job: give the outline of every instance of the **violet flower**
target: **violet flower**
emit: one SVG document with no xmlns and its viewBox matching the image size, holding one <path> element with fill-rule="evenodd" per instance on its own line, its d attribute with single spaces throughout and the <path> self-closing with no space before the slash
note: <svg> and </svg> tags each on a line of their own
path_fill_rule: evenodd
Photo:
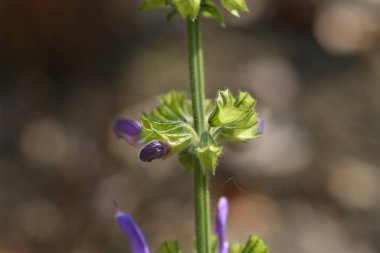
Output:
<svg viewBox="0 0 380 253">
<path fill-rule="evenodd" d="M 162 158 L 169 154 L 171 151 L 171 149 L 169 145 L 163 142 L 156 140 L 154 140 L 144 145 L 140 152 L 139 156 L 140 160 L 146 162 L 150 162 L 154 159 Z"/>
<path fill-rule="evenodd" d="M 144 236 L 142 232 L 138 226 L 128 214 L 124 212 L 118 210 L 115 217 L 116 222 L 120 229 L 124 234 L 129 241 L 133 253 L 149 253 L 149 248 L 147 244 Z M 229 243 L 225 241 L 225 236 L 226 224 L 228 209 L 228 202 L 225 197 L 221 197 L 218 202 L 215 226 L 215 232 L 218 238 L 218 253 L 227 253 Z"/>
<path fill-rule="evenodd" d="M 139 135 L 141 131 L 141 127 L 140 123 L 134 120 L 127 119 L 123 118 L 118 118 L 113 127 L 115 133 L 118 138 L 121 138 L 125 140 L 130 144 L 136 146 L 138 145 L 140 140 Z"/>
<path fill-rule="evenodd" d="M 228 211 L 228 202 L 227 198 L 223 197 L 221 197 L 218 202 L 217 207 L 216 217 L 215 228 L 215 234 L 217 235 L 218 239 L 218 253 L 227 253 L 228 248 L 229 244 L 225 239 L 226 224 Z"/>
<path fill-rule="evenodd" d="M 115 217 L 117 223 L 119 227 L 124 234 L 127 238 L 129 242 L 132 249 L 133 253 L 149 253 L 149 249 L 143 234 L 139 227 L 136 224 L 130 216 L 126 213 L 122 212 L 118 210 Z"/>
</svg>

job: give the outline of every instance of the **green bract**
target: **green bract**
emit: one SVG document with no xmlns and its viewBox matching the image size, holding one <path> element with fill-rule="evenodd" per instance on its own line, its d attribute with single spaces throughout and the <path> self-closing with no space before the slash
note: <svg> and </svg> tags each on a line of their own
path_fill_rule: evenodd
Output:
<svg viewBox="0 0 380 253">
<path fill-rule="evenodd" d="M 210 126 L 215 129 L 215 135 L 220 135 L 221 138 L 234 141 L 244 141 L 257 138 L 260 136 L 260 132 L 258 128 L 258 120 L 255 108 L 256 101 L 246 92 L 239 91 L 237 98 L 234 98 L 230 91 L 228 89 L 224 91 L 220 91 L 216 100 L 216 104 L 208 120 Z"/>
<path fill-rule="evenodd" d="M 249 12 L 248 8 L 246 4 L 245 0 L 220 0 L 220 2 L 224 8 L 230 12 L 232 14 L 238 17 L 240 16 L 239 13 L 239 11 Z"/>
<path fill-rule="evenodd" d="M 208 131 L 204 132 L 199 136 L 193 128 L 193 122 L 191 101 L 185 97 L 183 92 L 172 91 L 164 95 L 158 97 L 158 106 L 152 109 L 150 113 L 144 113 L 141 118 L 141 132 L 140 137 L 142 143 L 146 143 L 156 140 L 163 142 L 169 145 L 172 153 L 179 151 L 179 160 L 184 167 L 186 171 L 190 171 L 198 157 L 202 168 L 205 173 L 209 171 L 214 175 L 218 158 L 222 153 L 223 147 L 219 145 L 217 141 L 219 137 L 226 140 L 237 141 L 245 141 L 259 137 L 261 132 L 258 126 L 259 123 L 255 109 L 256 102 L 248 93 L 239 91 L 237 97 L 234 97 L 228 89 L 220 92 L 212 107 L 209 99 L 205 100 L 205 110 L 208 117 Z"/>
<path fill-rule="evenodd" d="M 208 132 L 203 132 L 205 133 L 202 133 L 199 145 L 195 148 L 196 154 L 200 161 L 201 165 L 201 167 L 205 174 L 207 171 L 211 171 L 214 175 L 217 162 L 218 157 L 220 156 L 223 150 L 223 147 L 219 146 L 213 138 Z"/>
<path fill-rule="evenodd" d="M 172 10 L 167 14 L 167 19 L 170 20 L 175 14 L 179 13 L 181 17 L 185 19 L 189 18 L 193 20 L 200 16 L 212 18 L 219 22 L 224 27 L 224 22 L 223 17 L 213 0 L 144 0 L 140 7 L 140 10 L 144 11 L 149 9 L 169 7 Z M 239 17 L 239 11 L 247 12 L 249 11 L 246 4 L 245 0 L 219 0 L 222 7 L 233 15 Z"/>
</svg>

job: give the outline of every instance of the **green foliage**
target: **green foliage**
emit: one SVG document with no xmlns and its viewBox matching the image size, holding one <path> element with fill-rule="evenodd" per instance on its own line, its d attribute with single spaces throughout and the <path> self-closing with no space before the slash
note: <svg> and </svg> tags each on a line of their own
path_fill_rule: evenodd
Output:
<svg viewBox="0 0 380 253">
<path fill-rule="evenodd" d="M 201 16 L 214 19 L 218 22 L 224 27 L 225 25 L 223 16 L 214 2 L 214 0 L 144 0 L 140 7 L 140 10 L 144 11 L 152 9 L 157 8 L 171 7 L 172 8 L 167 15 L 167 20 L 170 21 L 178 12 L 183 19 L 191 18 L 189 19 L 193 20 L 199 16 Z M 220 0 L 220 4 L 224 7 L 223 8 L 236 17 L 240 16 L 239 11 L 249 12 L 245 0 Z"/>
<path fill-rule="evenodd" d="M 179 247 L 179 245 L 177 241 L 165 241 L 165 242 L 161 244 L 161 245 L 157 251 L 157 253 L 181 253 L 181 251 Z"/>
</svg>

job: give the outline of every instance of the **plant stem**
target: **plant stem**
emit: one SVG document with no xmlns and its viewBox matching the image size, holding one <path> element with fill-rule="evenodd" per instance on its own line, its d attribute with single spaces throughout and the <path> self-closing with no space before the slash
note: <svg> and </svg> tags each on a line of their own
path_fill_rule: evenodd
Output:
<svg viewBox="0 0 380 253">
<path fill-rule="evenodd" d="M 192 105 L 195 131 L 196 131 L 199 137 L 206 128 L 206 124 L 204 101 L 205 97 L 204 84 L 204 75 L 203 56 L 201 42 L 200 25 L 198 17 L 197 19 L 187 21 L 188 42 L 189 60 L 190 79 L 191 89 Z M 210 240 L 210 216 L 209 199 L 208 174 L 202 171 L 199 161 L 194 165 L 194 183 L 195 213 L 197 245 L 197 253 L 211 253 Z"/>
</svg>

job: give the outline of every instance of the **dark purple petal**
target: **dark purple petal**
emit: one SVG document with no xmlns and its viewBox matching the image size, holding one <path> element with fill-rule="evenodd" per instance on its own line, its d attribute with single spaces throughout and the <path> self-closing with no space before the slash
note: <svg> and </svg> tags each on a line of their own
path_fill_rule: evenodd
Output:
<svg viewBox="0 0 380 253">
<path fill-rule="evenodd" d="M 264 122 L 262 118 L 260 117 L 262 116 L 257 115 L 258 123 L 256 127 L 258 134 L 258 135 L 262 135 L 264 132 Z"/>
<path fill-rule="evenodd" d="M 113 127 L 115 133 L 118 138 L 122 138 L 126 140 L 131 144 L 133 145 L 137 144 L 139 140 L 138 135 L 139 135 L 141 131 L 141 127 L 140 123 L 134 120 L 125 119 L 123 118 L 118 118 Z"/>
<path fill-rule="evenodd" d="M 144 145 L 140 152 L 139 156 L 140 160 L 146 162 L 150 162 L 155 159 L 162 158 L 169 154 L 171 150 L 170 146 L 167 144 L 163 142 L 155 140 L 152 141 Z"/>
<path fill-rule="evenodd" d="M 121 230 L 127 238 L 128 239 L 133 252 L 134 253 L 149 253 L 149 249 L 143 234 L 140 229 L 135 223 L 131 217 L 126 213 L 125 213 L 118 211 L 115 217 L 118 225 Z"/>
<path fill-rule="evenodd" d="M 216 216 L 215 228 L 215 232 L 218 238 L 218 253 L 226 253 L 228 248 L 228 242 L 225 241 L 225 235 L 226 225 L 228 210 L 228 202 L 227 198 L 223 197 L 221 197 L 218 202 Z"/>
</svg>

